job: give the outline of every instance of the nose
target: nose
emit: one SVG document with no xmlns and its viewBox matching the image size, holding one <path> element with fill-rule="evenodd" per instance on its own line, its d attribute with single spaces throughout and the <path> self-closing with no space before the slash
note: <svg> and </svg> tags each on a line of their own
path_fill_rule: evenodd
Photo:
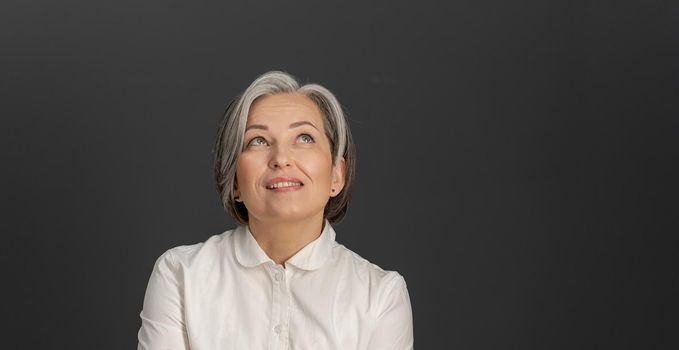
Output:
<svg viewBox="0 0 679 350">
<path fill-rule="evenodd" d="M 278 168 L 282 168 L 291 166 L 292 159 L 289 151 L 287 147 L 279 145 L 272 146 L 272 152 L 271 157 L 269 163 L 270 168 L 274 169 Z"/>
</svg>

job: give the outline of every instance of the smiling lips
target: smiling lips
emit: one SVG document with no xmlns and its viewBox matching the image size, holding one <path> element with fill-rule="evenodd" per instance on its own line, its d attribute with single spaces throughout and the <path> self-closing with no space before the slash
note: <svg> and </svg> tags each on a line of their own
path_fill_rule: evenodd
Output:
<svg viewBox="0 0 679 350">
<path fill-rule="evenodd" d="M 278 192 L 286 192 L 299 190 L 304 184 L 298 179 L 290 177 L 278 177 L 271 180 L 266 184 L 266 189 Z"/>
</svg>

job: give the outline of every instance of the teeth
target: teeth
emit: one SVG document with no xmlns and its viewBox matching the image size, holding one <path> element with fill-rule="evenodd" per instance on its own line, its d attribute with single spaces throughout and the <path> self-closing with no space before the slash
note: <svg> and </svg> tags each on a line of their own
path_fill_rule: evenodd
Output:
<svg viewBox="0 0 679 350">
<path fill-rule="evenodd" d="M 293 182 L 278 182 L 280 183 L 276 183 L 268 187 L 270 188 L 270 189 L 286 187 L 299 186 L 301 185 L 301 183 Z"/>
</svg>

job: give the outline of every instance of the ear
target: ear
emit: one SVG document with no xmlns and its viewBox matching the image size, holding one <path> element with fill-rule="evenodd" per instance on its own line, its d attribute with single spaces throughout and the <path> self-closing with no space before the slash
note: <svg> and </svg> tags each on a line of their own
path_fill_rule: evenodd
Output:
<svg viewBox="0 0 679 350">
<path fill-rule="evenodd" d="M 238 198 L 240 195 L 238 188 L 237 179 L 234 179 L 233 192 L 233 196 L 234 198 Z"/>
<path fill-rule="evenodd" d="M 341 157 L 337 163 L 332 170 L 332 179 L 330 192 L 330 196 L 333 197 L 337 196 L 342 190 L 345 184 L 346 164 L 344 157 Z M 332 191 L 334 188 L 334 192 Z"/>
</svg>

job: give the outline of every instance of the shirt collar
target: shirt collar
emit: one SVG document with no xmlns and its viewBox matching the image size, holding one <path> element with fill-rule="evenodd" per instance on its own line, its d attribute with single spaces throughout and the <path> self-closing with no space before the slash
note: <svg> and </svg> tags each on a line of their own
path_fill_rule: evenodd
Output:
<svg viewBox="0 0 679 350">
<path fill-rule="evenodd" d="M 314 270 L 320 268 L 330 256 L 332 252 L 332 248 L 335 241 L 336 234 L 334 230 L 327 219 L 324 221 L 324 227 L 319 237 L 305 246 L 286 262 L 286 264 L 290 264 L 298 268 L 306 270 Z"/>
<path fill-rule="evenodd" d="M 331 254 L 332 247 L 335 240 L 336 234 L 334 230 L 327 219 L 324 221 L 324 227 L 319 237 L 305 246 L 292 257 L 286 261 L 286 264 L 290 264 L 298 268 L 306 270 L 314 270 L 321 267 Z M 269 261 L 273 262 L 260 247 L 250 231 L 247 225 L 241 225 L 236 229 L 235 246 L 235 251 L 236 257 L 240 264 L 246 267 L 253 267 Z"/>
<path fill-rule="evenodd" d="M 235 255 L 240 264 L 246 267 L 251 267 L 256 266 L 271 260 L 261 248 L 252 235 L 247 225 L 241 225 L 236 230 L 235 235 Z"/>
</svg>

